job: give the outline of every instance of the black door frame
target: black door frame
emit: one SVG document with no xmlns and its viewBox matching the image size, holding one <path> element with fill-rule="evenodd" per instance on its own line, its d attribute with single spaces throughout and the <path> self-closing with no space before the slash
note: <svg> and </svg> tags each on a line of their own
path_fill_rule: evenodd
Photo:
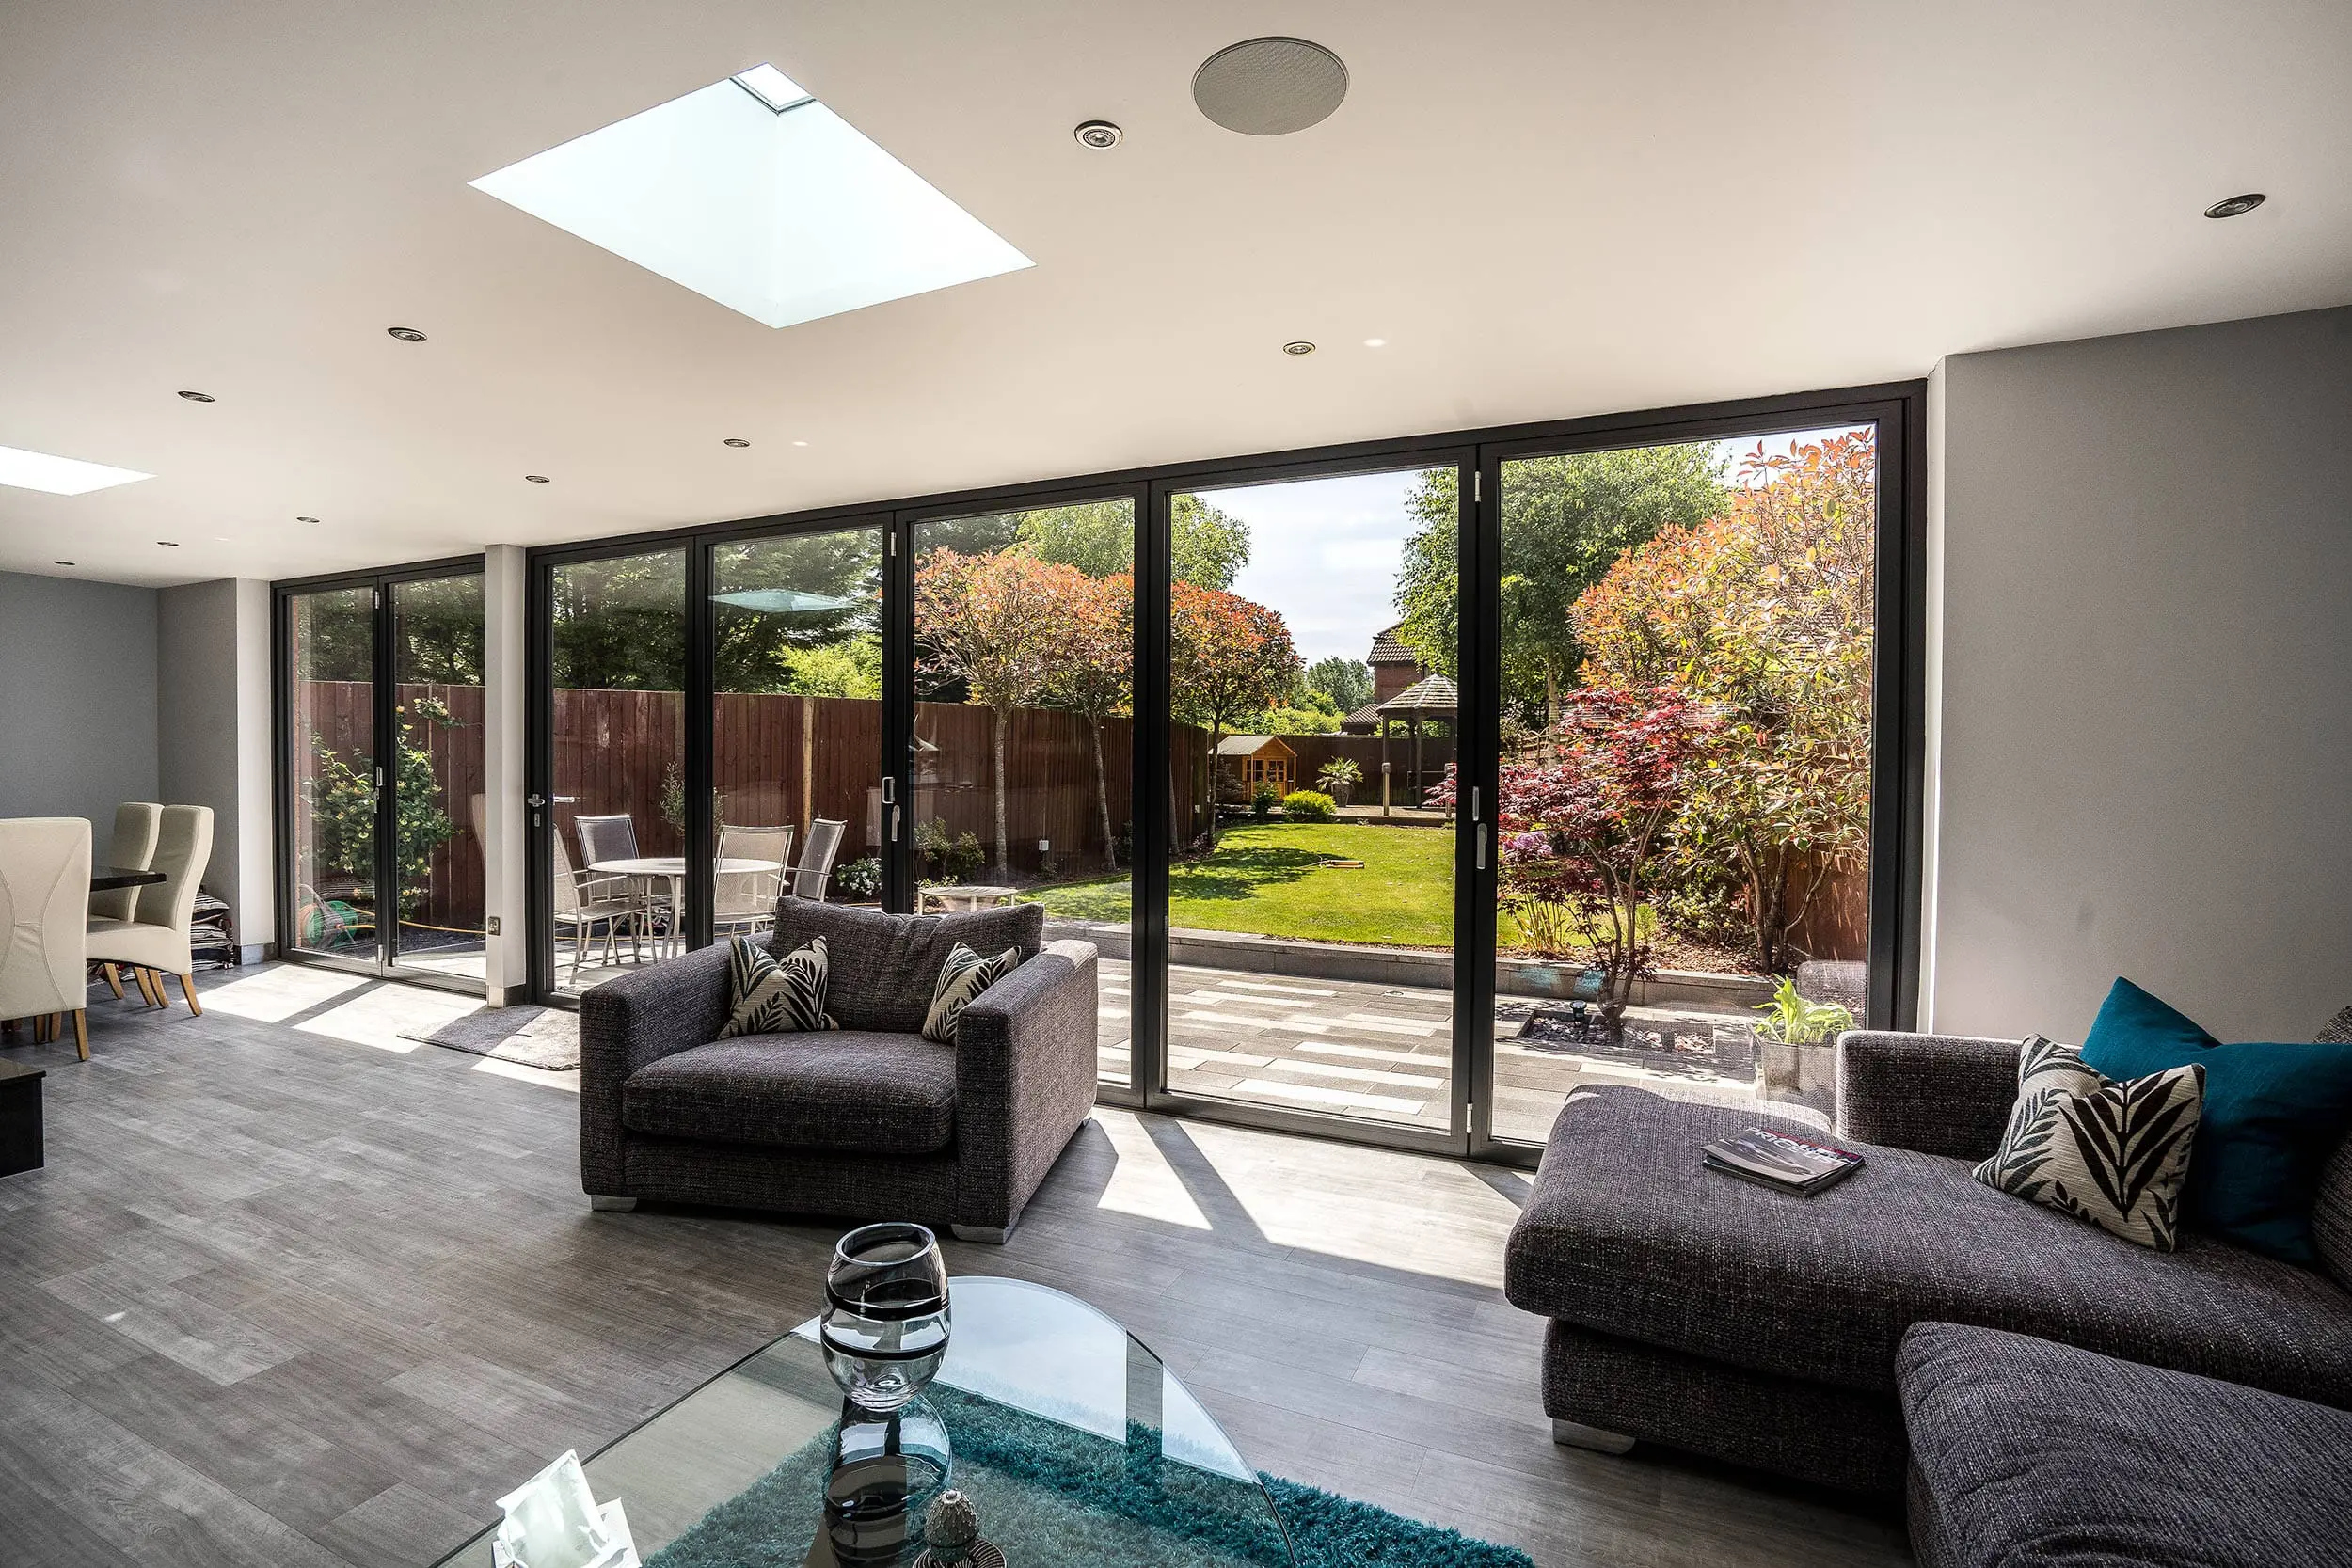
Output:
<svg viewBox="0 0 2352 1568">
<path fill-rule="evenodd" d="M 1915 1022 L 1918 974 L 1926 576 L 1925 382 L 1911 381 L 1282 451 L 813 509 L 529 550 L 530 788 L 544 797 L 549 770 L 547 567 L 554 563 L 686 547 L 690 582 L 707 582 L 708 546 L 718 542 L 881 522 L 888 531 L 884 619 L 885 736 L 912 733 L 912 527 L 918 520 L 1136 494 L 1144 501 L 1136 515 L 1136 779 L 1165 773 L 1170 499 L 1174 492 L 1455 463 L 1471 483 L 1461 535 L 1464 707 L 1461 780 L 1491 819 L 1499 734 L 1497 658 L 1489 633 L 1497 613 L 1501 465 L 1509 457 L 1750 436 L 1843 423 L 1876 423 L 1880 467 L 1868 1024 L 1905 1029 Z M 1482 850 L 1473 817 L 1456 833 L 1456 1056 L 1454 1132 L 1438 1136 L 1398 1126 L 1176 1095 L 1166 1090 L 1167 822 L 1161 790 L 1137 790 L 1133 895 L 1133 1084 L 1099 1086 L 1101 1101 L 1314 1135 L 1522 1164 L 1535 1162 L 1535 1146 L 1492 1136 L 1493 873 L 1491 831 Z M 689 706 L 687 784 L 703 815 L 691 842 L 707 846 L 709 656 L 706 624 L 687 677 L 705 701 Z M 554 1001 L 540 966 L 547 941 L 545 835 L 533 832 L 531 877 L 533 995 Z M 912 853 L 904 833 L 886 862 L 886 907 L 904 911 L 913 897 Z M 884 765 L 902 801 L 913 781 L 903 755 Z"/>
<path fill-rule="evenodd" d="M 486 982 L 400 966 L 398 947 L 398 816 L 397 721 L 395 718 L 394 589 L 402 584 L 474 576 L 486 578 L 485 555 L 443 558 L 374 570 L 321 575 L 273 582 L 272 592 L 275 906 L 279 955 L 288 960 L 382 979 L 396 979 L 467 995 L 486 995 Z M 377 911 L 374 958 L 367 958 L 300 949 L 295 942 L 294 745 L 292 602 L 297 596 L 364 589 L 371 591 L 371 732 L 373 755 L 385 781 L 375 790 L 373 834 Z"/>
</svg>

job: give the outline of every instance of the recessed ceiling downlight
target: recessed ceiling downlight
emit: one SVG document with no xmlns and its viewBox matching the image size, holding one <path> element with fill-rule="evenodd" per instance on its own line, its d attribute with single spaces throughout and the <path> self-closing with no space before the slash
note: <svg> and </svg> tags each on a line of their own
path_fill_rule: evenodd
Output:
<svg viewBox="0 0 2352 1568">
<path fill-rule="evenodd" d="M 537 483 L 548 483 L 551 482 L 548 476 L 530 474 L 523 476 L 527 482 Z"/>
<path fill-rule="evenodd" d="M 307 515 L 298 515 L 295 519 L 299 524 L 313 525 L 319 523 L 319 517 Z"/>
<path fill-rule="evenodd" d="M 1123 131 L 1117 124 L 1104 120 L 1095 119 L 1083 122 L 1074 128 L 1073 137 L 1081 146 L 1097 150 L 1105 150 L 1116 147 L 1123 137 Z"/>
<path fill-rule="evenodd" d="M 2204 211 L 2203 215 L 2210 219 L 2223 219 L 2245 214 L 2251 212 L 2263 204 L 2266 198 L 2265 193 L 2249 193 L 2231 198 L 2216 203 Z"/>
<path fill-rule="evenodd" d="M 393 326 L 387 329 L 389 336 L 405 342 L 421 343 L 427 341 L 426 334 L 415 328 L 404 326 Z"/>
<path fill-rule="evenodd" d="M 723 439 L 723 445 L 738 449 L 748 448 L 751 444 L 748 439 L 739 437 L 728 437 Z"/>
<path fill-rule="evenodd" d="M 1196 104 L 1207 119 L 1226 129 L 1249 135 L 1279 135 L 1298 132 L 1321 122 L 1339 107 L 1348 89 L 1348 72 L 1338 57 L 1325 47 L 1297 38 L 1264 37 L 1237 42 L 1210 56 L 1197 71 L 1192 87 Z"/>
<path fill-rule="evenodd" d="M 1305 341 L 1294 341 L 1282 344 L 1282 351 L 1286 356 L 1303 356 L 1313 354 L 1316 350 L 1316 346 L 1313 342 Z"/>
<path fill-rule="evenodd" d="M 216 401 L 213 395 L 199 390 L 182 389 L 176 395 L 184 400 L 200 404 L 210 404 Z"/>
</svg>

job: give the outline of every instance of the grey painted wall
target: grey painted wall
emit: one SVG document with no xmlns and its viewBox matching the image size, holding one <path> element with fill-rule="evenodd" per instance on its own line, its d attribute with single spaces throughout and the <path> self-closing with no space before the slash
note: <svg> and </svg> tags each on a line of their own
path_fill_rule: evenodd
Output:
<svg viewBox="0 0 2352 1568">
<path fill-rule="evenodd" d="M 118 803 L 158 799 L 156 660 L 157 592 L 151 589 L 0 572 L 0 816 L 72 816 L 94 822 L 94 854 L 103 857 Z"/>
<path fill-rule="evenodd" d="M 2352 995 L 2352 310 L 2341 309 L 1947 358 L 1931 391 L 1931 621 L 1943 634 L 1931 679 L 1931 851 L 1921 1018 L 1945 1031 L 2080 1039 L 2113 976 L 2131 975 L 2227 1038 L 2306 1038 Z"/>
<path fill-rule="evenodd" d="M 215 815 L 214 847 L 201 884 L 230 904 L 241 945 L 254 958 L 274 935 L 271 884 L 270 703 L 267 585 L 257 581 L 222 579 L 163 589 L 157 594 L 157 731 L 162 798 L 170 802 L 211 806 Z"/>
</svg>

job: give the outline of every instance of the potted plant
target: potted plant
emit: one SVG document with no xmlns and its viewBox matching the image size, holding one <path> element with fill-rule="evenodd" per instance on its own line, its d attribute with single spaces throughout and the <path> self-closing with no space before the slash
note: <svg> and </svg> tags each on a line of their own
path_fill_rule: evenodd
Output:
<svg viewBox="0 0 2352 1568">
<path fill-rule="evenodd" d="M 1336 757 L 1324 764 L 1318 772 L 1317 780 L 1322 791 L 1333 797 L 1338 806 L 1351 805 L 1353 789 L 1362 779 L 1361 768 L 1355 760 L 1345 757 Z"/>
<path fill-rule="evenodd" d="M 1836 1088 L 1835 1041 L 1839 1034 L 1855 1026 L 1852 1012 L 1841 1003 L 1810 1001 L 1800 993 L 1793 977 L 1783 976 L 1771 1002 L 1756 1006 L 1764 1016 L 1749 1026 L 1755 1044 L 1758 1087 L 1767 1099 L 1803 1103 L 1826 1111 L 1834 1106 Z"/>
</svg>

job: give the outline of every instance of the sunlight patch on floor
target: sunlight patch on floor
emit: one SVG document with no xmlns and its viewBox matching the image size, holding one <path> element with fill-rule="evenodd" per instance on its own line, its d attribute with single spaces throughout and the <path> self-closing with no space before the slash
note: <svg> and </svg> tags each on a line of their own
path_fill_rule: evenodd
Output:
<svg viewBox="0 0 2352 1568">
<path fill-rule="evenodd" d="M 1096 1207 L 1178 1226 L 1205 1230 L 1214 1228 L 1171 1165 L 1133 1113 L 1098 1105 L 1092 1117 L 1111 1140 L 1118 1161 Z"/>
<path fill-rule="evenodd" d="M 1182 1129 L 1266 1240 L 1284 1246 L 1434 1276 L 1500 1287 L 1504 1241 L 1519 1211 L 1456 1161 L 1330 1143 L 1314 1143 L 1312 1155 L 1302 1161 L 1299 1140 L 1194 1120 Z"/>
<path fill-rule="evenodd" d="M 421 1041 L 400 1037 L 403 1032 L 425 1034 L 480 1008 L 480 1000 L 415 987 L 383 983 L 316 1017 L 294 1025 L 298 1031 L 405 1054 L 424 1048 Z"/>
<path fill-rule="evenodd" d="M 470 1070 L 579 1094 L 580 1074 L 578 1070 L 557 1071 L 532 1067 L 527 1064 L 485 1057 L 478 1059 Z"/>
<path fill-rule="evenodd" d="M 278 1022 L 318 1006 L 370 983 L 367 977 L 285 962 L 222 983 L 200 987 L 199 999 L 207 1010 L 264 1022 Z"/>
</svg>

